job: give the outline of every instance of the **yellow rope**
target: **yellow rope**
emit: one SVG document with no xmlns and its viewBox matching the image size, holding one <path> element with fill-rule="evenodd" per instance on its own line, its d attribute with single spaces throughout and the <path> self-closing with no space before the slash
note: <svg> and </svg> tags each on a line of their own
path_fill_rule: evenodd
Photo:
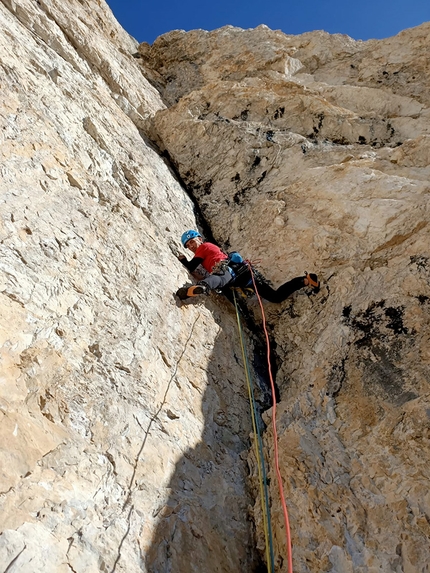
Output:
<svg viewBox="0 0 430 573">
<path fill-rule="evenodd" d="M 243 337 L 243 333 L 240 318 L 239 311 L 236 299 L 236 295 L 233 288 L 233 294 L 239 332 L 242 354 L 244 365 L 245 375 L 247 383 L 250 405 L 254 438 L 255 453 L 257 461 L 259 480 L 261 503 L 263 518 L 263 524 L 266 547 L 266 558 L 268 569 L 268 573 L 275 573 L 272 570 L 272 562 L 269 541 L 269 533 L 268 522 L 269 516 L 267 515 L 265 501 L 263 482 L 262 462 L 258 446 L 258 436 L 253 397 L 251 387 L 251 383 L 248 365 Z"/>
</svg>

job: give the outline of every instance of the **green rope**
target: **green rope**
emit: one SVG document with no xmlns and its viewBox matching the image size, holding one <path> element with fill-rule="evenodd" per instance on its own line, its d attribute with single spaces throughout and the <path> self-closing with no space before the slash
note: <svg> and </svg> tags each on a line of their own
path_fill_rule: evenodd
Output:
<svg viewBox="0 0 430 573">
<path fill-rule="evenodd" d="M 260 491 L 264 528 L 266 547 L 266 557 L 268 568 L 268 573 L 274 573 L 274 560 L 273 541 L 271 524 L 269 502 L 269 496 L 267 484 L 267 476 L 265 467 L 263 447 L 259 418 L 256 406 L 248 358 L 246 353 L 246 349 L 243 332 L 236 296 L 233 288 L 233 295 L 236 312 L 239 333 L 247 383 L 250 403 L 252 422 L 254 434 L 257 438 L 254 442 L 258 469 L 260 486 Z"/>
</svg>

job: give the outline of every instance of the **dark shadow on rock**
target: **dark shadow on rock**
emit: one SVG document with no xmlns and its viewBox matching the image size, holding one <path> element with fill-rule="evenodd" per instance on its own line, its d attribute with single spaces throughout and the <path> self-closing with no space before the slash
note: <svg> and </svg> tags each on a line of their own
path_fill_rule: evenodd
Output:
<svg viewBox="0 0 430 573">
<path fill-rule="evenodd" d="M 250 445 L 251 420 L 239 338 L 234 324 L 235 318 L 227 302 L 205 301 L 206 305 L 211 309 L 217 322 L 229 324 L 221 330 L 216 340 L 207 369 L 207 384 L 201 403 L 204 420 L 204 427 L 201 440 L 196 447 L 188 449 L 178 463 L 168 486 L 171 494 L 158 516 L 159 522 L 152 539 L 152 545 L 143 557 L 148 571 L 152 573 L 213 573 L 242 572 L 253 573 L 267 571 L 255 547 L 254 527 L 248 510 L 254 503 L 248 488 L 248 475 L 247 456 Z"/>
</svg>

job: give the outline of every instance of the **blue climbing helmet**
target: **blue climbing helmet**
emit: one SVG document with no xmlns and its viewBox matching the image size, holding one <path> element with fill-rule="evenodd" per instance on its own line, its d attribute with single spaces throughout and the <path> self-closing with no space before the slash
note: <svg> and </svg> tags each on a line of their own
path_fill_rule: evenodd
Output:
<svg viewBox="0 0 430 573">
<path fill-rule="evenodd" d="M 188 241 L 197 237 L 201 237 L 200 233 L 194 230 L 188 230 L 182 234 L 181 241 L 184 247 Z"/>
</svg>

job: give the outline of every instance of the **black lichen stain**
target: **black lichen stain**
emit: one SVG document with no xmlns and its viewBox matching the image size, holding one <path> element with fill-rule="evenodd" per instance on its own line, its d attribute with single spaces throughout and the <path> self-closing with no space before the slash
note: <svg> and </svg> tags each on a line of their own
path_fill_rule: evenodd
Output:
<svg viewBox="0 0 430 573">
<path fill-rule="evenodd" d="M 257 179 L 257 184 L 259 184 L 263 181 L 267 174 L 267 171 L 263 171 L 265 172 L 262 172 L 261 176 Z"/>
<path fill-rule="evenodd" d="M 357 334 L 353 345 L 356 349 L 358 366 L 362 372 L 362 379 L 365 388 L 370 394 L 399 406 L 417 397 L 416 393 L 407 388 L 407 382 L 408 372 L 402 363 L 403 356 L 413 343 L 413 334 L 404 323 L 404 306 L 391 306 L 387 308 L 384 300 L 372 302 L 366 310 L 354 313 L 351 306 L 344 307 L 342 314 L 344 322 Z M 340 365 L 332 369 L 333 389 L 336 393 L 336 381 L 342 381 Z"/>
<path fill-rule="evenodd" d="M 382 315 L 380 310 L 384 307 L 386 301 L 383 300 L 372 303 L 366 310 L 353 315 L 351 306 L 344 307 L 343 312 L 343 316 L 348 326 L 349 326 L 359 335 L 355 343 L 358 347 L 369 346 L 372 344 L 372 337 L 381 323 Z"/>
<path fill-rule="evenodd" d="M 365 385 L 375 393 L 381 395 L 385 399 L 399 406 L 418 397 L 414 392 L 404 390 L 405 382 L 402 369 L 395 365 L 390 349 L 376 344 L 372 348 L 372 354 L 371 358 L 363 360 Z"/>
<path fill-rule="evenodd" d="M 343 317 L 348 318 L 350 317 L 352 309 L 351 305 L 348 306 L 343 308 Z"/>
<path fill-rule="evenodd" d="M 318 134 L 323 126 L 323 122 L 325 117 L 324 113 L 321 112 L 315 116 L 316 125 L 313 126 L 313 132 L 307 136 L 311 139 L 315 139 L 315 138 Z"/>
<path fill-rule="evenodd" d="M 210 178 L 210 180 L 206 182 L 203 186 L 203 190 L 205 195 L 209 195 L 211 192 L 212 185 L 212 181 Z"/>
<path fill-rule="evenodd" d="M 261 160 L 260 156 L 255 156 L 254 160 L 252 164 L 251 168 L 255 168 L 260 164 Z"/>
<path fill-rule="evenodd" d="M 403 322 L 404 316 L 404 307 L 390 307 L 385 310 L 385 314 L 391 321 L 387 323 L 386 327 L 393 330 L 395 334 L 408 334 L 408 329 L 404 326 Z"/>
<path fill-rule="evenodd" d="M 420 271 L 428 271 L 429 269 L 428 264 L 430 259 L 426 256 L 420 255 L 415 255 L 410 257 L 410 265 L 415 264 L 419 272 Z"/>
<path fill-rule="evenodd" d="M 344 381 L 346 377 L 346 369 L 345 371 L 346 357 L 338 363 L 334 364 L 329 375 L 328 380 L 327 390 L 326 394 L 333 397 L 337 396 L 341 389 Z"/>
<path fill-rule="evenodd" d="M 233 201 L 238 205 L 242 205 L 246 201 L 248 193 L 249 192 L 251 188 L 249 187 L 245 187 L 241 189 L 240 189 L 235 193 L 233 197 Z"/>
<path fill-rule="evenodd" d="M 348 145 L 349 143 L 349 142 L 346 138 L 342 136 L 342 137 L 332 139 L 332 143 L 336 145 Z"/>
</svg>

